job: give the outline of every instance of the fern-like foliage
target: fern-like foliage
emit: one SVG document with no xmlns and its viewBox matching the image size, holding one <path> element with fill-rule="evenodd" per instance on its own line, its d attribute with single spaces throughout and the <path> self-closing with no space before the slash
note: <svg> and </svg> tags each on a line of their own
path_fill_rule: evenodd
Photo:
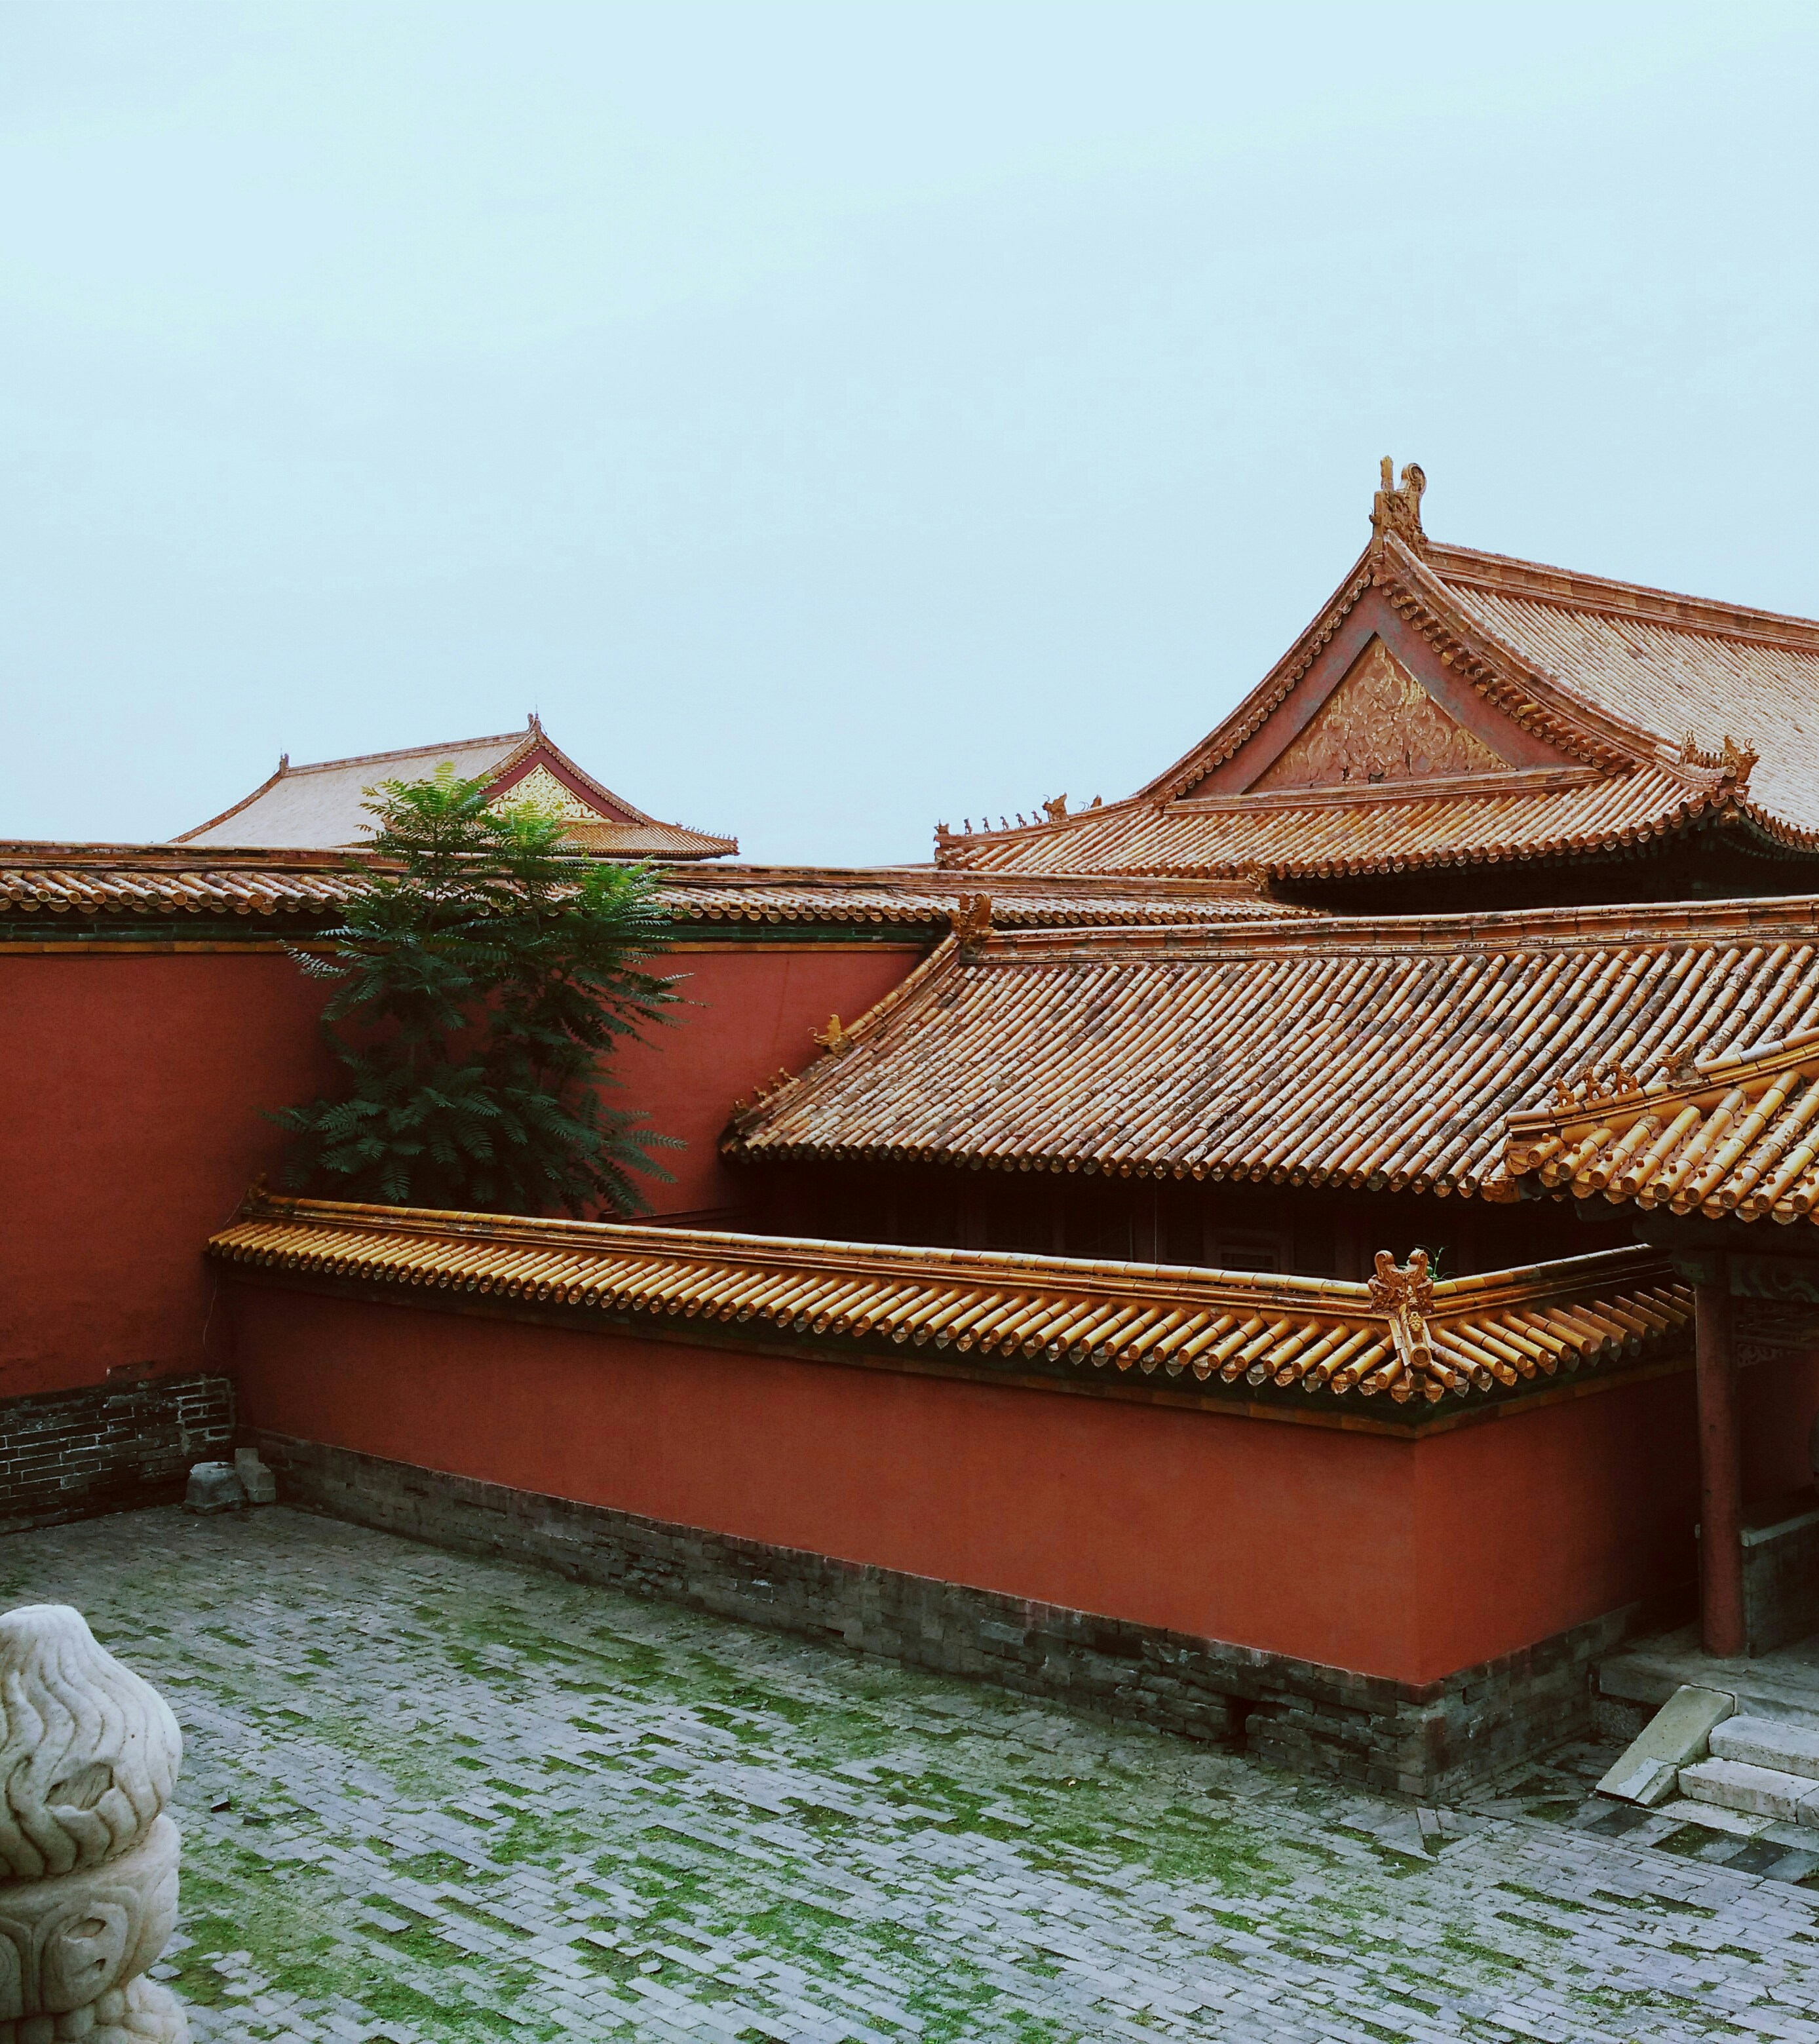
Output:
<svg viewBox="0 0 1819 2044">
<path fill-rule="evenodd" d="M 329 1197 L 388 1204 L 512 1212 L 632 1213 L 647 1210 L 636 1178 L 669 1177 L 650 1153 L 680 1144 L 601 1101 L 608 1054 L 621 1038 L 638 1036 L 675 998 L 673 983 L 647 969 L 670 936 L 649 867 L 610 864 L 565 851 L 561 819 L 531 806 L 489 807 L 485 783 L 459 779 L 446 765 L 430 780 L 386 782 L 373 792 L 375 865 L 362 863 L 330 956 L 295 952 L 305 972 L 335 982 L 323 1016 L 329 1045 L 347 1074 L 347 1090 L 274 1115 L 294 1138 L 282 1176 L 289 1187 Z"/>
</svg>

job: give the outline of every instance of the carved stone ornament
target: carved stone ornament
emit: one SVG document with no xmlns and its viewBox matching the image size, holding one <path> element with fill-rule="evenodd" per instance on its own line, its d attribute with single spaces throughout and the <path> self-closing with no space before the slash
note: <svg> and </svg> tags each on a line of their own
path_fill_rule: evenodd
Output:
<svg viewBox="0 0 1819 2044">
<path fill-rule="evenodd" d="M 79 1612 L 64 1605 L 24 1606 L 0 1617 L 0 2044 L 48 2044 L 53 2039 L 85 2038 L 93 2044 L 187 2044 L 190 2031 L 181 2006 L 167 1988 L 140 1977 L 158 1958 L 176 1923 L 180 1835 L 164 1810 L 180 1766 L 182 1741 L 174 1717 L 158 1693 L 99 1646 Z"/>
<path fill-rule="evenodd" d="M 1378 638 L 1373 637 L 1308 724 L 1253 783 L 1253 791 L 1357 786 L 1505 770 L 1506 762 L 1445 711 Z"/>
</svg>

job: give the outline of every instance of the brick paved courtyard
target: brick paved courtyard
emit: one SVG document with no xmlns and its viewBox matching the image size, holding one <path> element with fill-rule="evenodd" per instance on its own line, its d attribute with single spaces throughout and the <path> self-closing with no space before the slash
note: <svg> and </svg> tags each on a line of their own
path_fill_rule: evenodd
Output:
<svg viewBox="0 0 1819 2044">
<path fill-rule="evenodd" d="M 1468 1811 L 1433 1812 L 1299 1780 L 1154 1735 L 1108 1729 L 1065 1712 L 278 1509 L 224 1521 L 153 1511 L 10 1538 L 0 1546 L 5 1599 L 79 1604 L 109 1646 L 162 1687 L 184 1725 L 184 1917 L 166 1967 L 203 2039 L 713 2039 L 815 2044 L 873 2039 L 1610 2039 L 1819 2038 L 1819 1896 L 1789 1879 L 1715 1862 L 1738 1843 L 1658 1821 L 1619 1838 L 1583 1788 L 1601 1755 L 1580 1750 Z"/>
</svg>

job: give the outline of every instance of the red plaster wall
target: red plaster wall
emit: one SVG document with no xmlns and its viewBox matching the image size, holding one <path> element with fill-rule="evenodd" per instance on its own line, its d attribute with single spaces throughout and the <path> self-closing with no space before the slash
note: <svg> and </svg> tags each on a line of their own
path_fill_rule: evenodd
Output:
<svg viewBox="0 0 1819 2044">
<path fill-rule="evenodd" d="M 685 1139 L 689 1148 L 658 1158 L 675 1175 L 673 1185 L 646 1182 L 647 1196 L 657 1214 L 689 1213 L 738 1203 L 744 1192 L 718 1158 L 717 1146 L 732 1103 L 784 1068 L 798 1073 L 820 1052 L 811 1037 L 835 1012 L 849 1024 L 885 997 L 926 955 L 925 947 L 908 945 L 732 944 L 712 949 L 677 947 L 663 969 L 680 977 L 681 1003 L 670 1012 L 675 1020 L 651 1029 L 647 1043 L 626 1046 L 616 1059 L 622 1087 L 610 1097 L 612 1105 L 647 1111 L 652 1127 Z"/>
<path fill-rule="evenodd" d="M 328 1078 L 315 1022 L 322 994 L 278 952 L 84 952 L 0 955 L 0 1039 L 5 1045 L 7 1109 L 0 1120 L 0 1396 L 77 1387 L 129 1363 L 192 1369 L 199 1364 L 213 1276 L 198 1251 L 207 1235 L 227 1220 L 252 1177 L 276 1163 L 282 1139 L 260 1112 L 318 1092 Z"/>
<path fill-rule="evenodd" d="M 1683 1370 L 1434 1436 L 1415 1447 L 1417 1543 L 1424 1580 L 1419 1660 L 1427 1678 L 1502 1654 L 1625 1605 L 1692 1582 L 1699 1480 L 1692 1374 Z"/>
<path fill-rule="evenodd" d="M 251 1424 L 394 1460 L 1417 1682 L 1524 1646 L 1689 1576 L 1695 1480 L 1689 1378 L 1652 1381 L 1416 1443 L 1380 1435 L 655 1342 L 248 1286 L 235 1286 L 236 1343 L 244 1411 Z"/>
<path fill-rule="evenodd" d="M 6 1109 L 0 1124 L 0 1397 L 95 1383 L 125 1364 L 190 1370 L 201 1364 L 213 1280 L 201 1253 L 205 1237 L 229 1217 L 249 1181 L 278 1163 L 282 1140 L 262 1112 L 313 1097 L 336 1081 L 317 1030 L 323 989 L 278 951 L 90 951 L 72 945 L 64 951 L 0 954 L 0 1043 L 4 1043 Z M 732 1100 L 784 1063 L 797 1070 L 814 1051 L 808 1035 L 835 1009 L 849 1020 L 871 1005 L 918 962 L 915 950 L 801 947 L 678 951 L 674 966 L 689 976 L 681 1020 L 623 1055 L 618 1104 L 650 1109 L 654 1125 L 689 1141 L 670 1162 L 676 1182 L 650 1188 L 656 1209 L 671 1213 L 720 1204 L 733 1195 L 714 1147 Z"/>
</svg>

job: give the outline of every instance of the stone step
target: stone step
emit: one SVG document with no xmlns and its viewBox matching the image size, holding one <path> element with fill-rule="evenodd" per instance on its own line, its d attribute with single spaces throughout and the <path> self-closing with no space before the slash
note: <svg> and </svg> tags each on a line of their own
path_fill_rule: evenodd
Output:
<svg viewBox="0 0 1819 2044">
<path fill-rule="evenodd" d="M 1740 1761 L 1720 1758 L 1705 1760 L 1679 1769 L 1680 1794 L 1691 1800 L 1781 1822 L 1819 1828 L 1819 1784 L 1809 1778 Z"/>
<path fill-rule="evenodd" d="M 1729 1694 L 1683 1684 L 1671 1696 L 1598 1784 L 1599 1795 L 1646 1808 L 1658 1805 L 1675 1791 L 1679 1769 L 1708 1758 L 1708 1739 L 1713 1727 L 1733 1715 L 1733 1700 Z"/>
<path fill-rule="evenodd" d="M 1716 1725 L 1710 1734 L 1710 1755 L 1819 1782 L 1819 1726 L 1780 1719 L 1739 1715 L 1732 1716 Z"/>
</svg>

